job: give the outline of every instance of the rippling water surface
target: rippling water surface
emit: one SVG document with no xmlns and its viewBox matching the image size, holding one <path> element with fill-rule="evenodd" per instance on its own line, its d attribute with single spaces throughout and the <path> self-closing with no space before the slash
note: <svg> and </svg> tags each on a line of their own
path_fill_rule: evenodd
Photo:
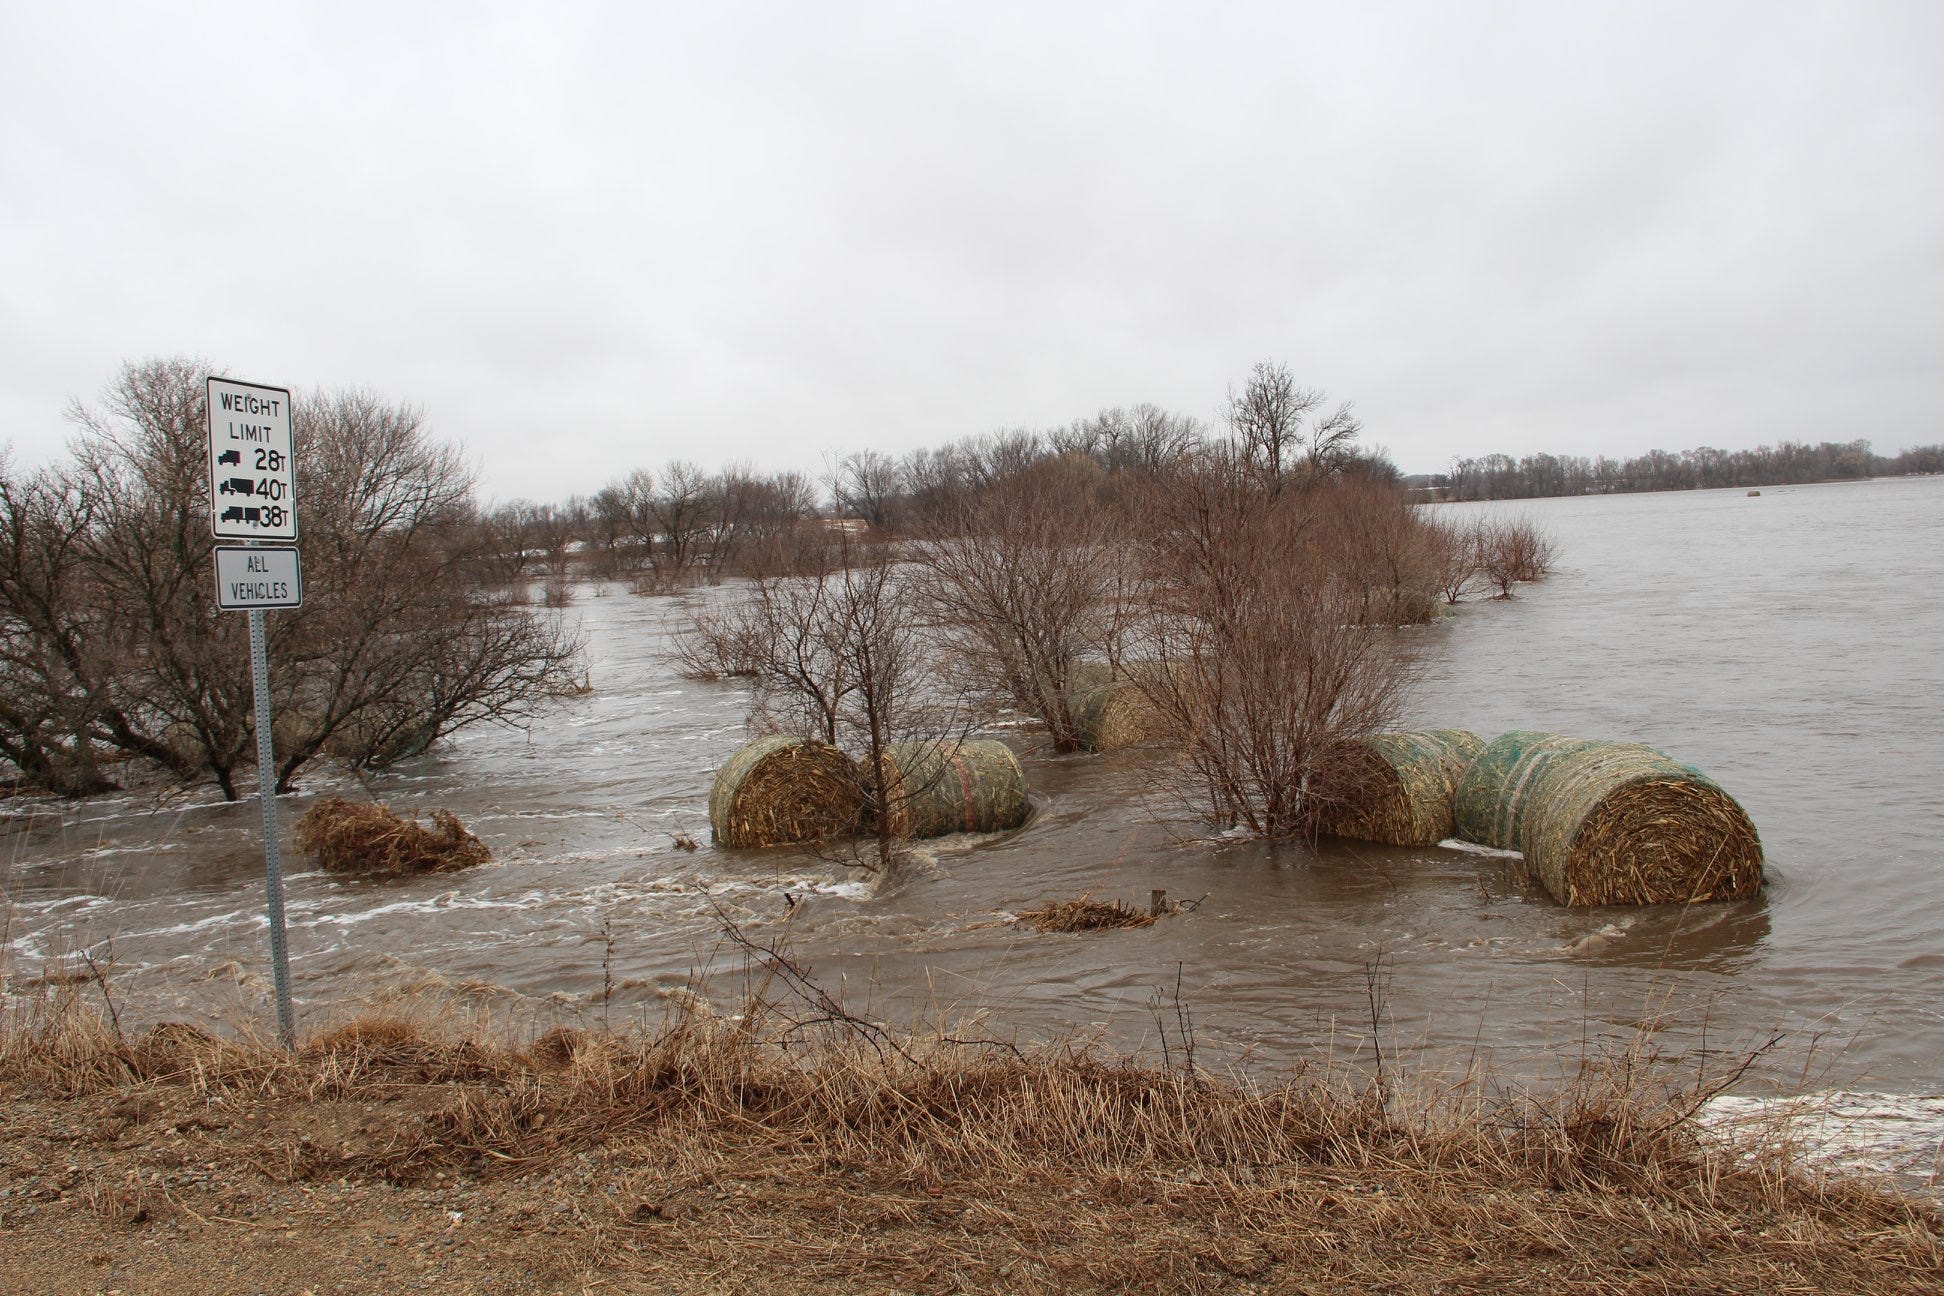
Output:
<svg viewBox="0 0 1944 1296">
<path fill-rule="evenodd" d="M 1485 1055 L 1502 1070 L 1576 1056 L 1586 1039 L 1649 1025 L 1669 1052 L 1748 1049 L 1783 1031 L 1805 1084 L 1935 1093 L 1944 1041 L 1944 904 L 1937 899 L 1944 781 L 1944 479 L 1530 502 L 1489 507 L 1533 516 L 1558 542 L 1559 573 L 1508 601 L 1469 602 L 1441 624 L 1409 632 L 1423 666 L 1411 721 L 1495 733 L 1521 727 L 1651 743 L 1707 770 L 1743 802 L 1763 835 L 1771 872 L 1758 900 L 1693 908 L 1568 911 L 1519 886 L 1506 857 L 1453 850 L 1192 840 L 1149 800 L 1154 772 L 1143 755 L 1054 757 L 1018 734 L 1038 811 L 1018 833 L 932 844 L 914 876 L 877 888 L 814 856 L 711 850 L 705 800 L 715 767 L 742 742 L 745 697 L 736 686 L 681 681 L 667 658 L 664 623 L 686 604 L 583 586 L 573 609 L 588 633 L 595 691 L 524 731 L 480 730 L 371 782 L 372 793 L 401 808 L 450 807 L 495 849 L 496 863 L 464 874 L 376 884 L 297 869 L 289 880 L 290 943 L 299 1013 L 312 1021 L 385 992 L 432 988 L 537 1019 L 590 1015 L 611 978 L 610 1015 L 658 1013 L 657 998 L 711 967 L 729 990 L 741 961 L 723 943 L 717 907 L 764 941 L 785 933 L 814 975 L 888 1018 L 986 1012 L 991 1028 L 1034 1036 L 1096 1030 L 1122 1043 L 1154 1042 L 1157 994 L 1179 987 L 1205 1051 L 1267 1068 L 1326 1049 L 1345 1058 L 1367 1048 L 1374 989 L 1387 1039 L 1431 1057 Z M 120 991 L 142 1015 L 258 1016 L 267 1011 L 257 811 L 193 797 L 110 796 L 75 805 L 15 802 L 6 829 L 7 970 L 17 991 L 51 958 L 85 947 L 114 961 Z M 1148 929 L 1081 936 L 1031 936 L 1005 920 L 1034 902 L 1086 893 L 1144 903 L 1151 887 L 1203 903 Z M 319 774 L 304 792 L 343 791 L 342 781 Z"/>
</svg>

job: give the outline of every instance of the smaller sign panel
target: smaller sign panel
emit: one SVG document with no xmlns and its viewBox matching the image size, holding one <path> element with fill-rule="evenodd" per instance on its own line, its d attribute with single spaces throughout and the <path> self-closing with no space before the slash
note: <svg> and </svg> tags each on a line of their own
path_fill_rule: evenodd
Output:
<svg viewBox="0 0 1944 1296">
<path fill-rule="evenodd" d="M 218 606 L 224 610 L 244 610 L 300 607 L 302 600 L 301 572 L 298 550 L 290 548 L 218 546 L 214 549 L 218 591 Z"/>
<path fill-rule="evenodd" d="M 295 541 L 297 535 L 290 391 L 227 379 L 207 379 L 207 400 L 212 532 L 217 539 Z"/>
</svg>

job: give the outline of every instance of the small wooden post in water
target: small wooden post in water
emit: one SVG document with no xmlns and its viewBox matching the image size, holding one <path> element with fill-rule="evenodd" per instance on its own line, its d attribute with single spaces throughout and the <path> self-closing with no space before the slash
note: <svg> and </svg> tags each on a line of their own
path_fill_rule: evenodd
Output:
<svg viewBox="0 0 1944 1296">
<path fill-rule="evenodd" d="M 1168 912 L 1168 904 L 1165 889 L 1151 889 L 1150 898 L 1150 916 L 1157 918 L 1164 915 Z"/>
</svg>

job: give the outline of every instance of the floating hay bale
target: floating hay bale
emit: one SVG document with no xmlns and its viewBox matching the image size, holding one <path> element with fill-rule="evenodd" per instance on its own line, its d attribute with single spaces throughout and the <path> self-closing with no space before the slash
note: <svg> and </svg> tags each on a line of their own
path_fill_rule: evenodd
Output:
<svg viewBox="0 0 1944 1296">
<path fill-rule="evenodd" d="M 431 828 L 402 817 L 381 804 L 329 798 L 315 804 L 293 825 L 295 843 L 325 871 L 406 874 L 453 871 L 490 860 L 490 850 L 447 810 L 433 811 Z"/>
<path fill-rule="evenodd" d="M 1157 920 L 1150 914 L 1124 906 L 1117 900 L 1110 903 L 1084 898 L 1050 903 L 1037 909 L 1023 911 L 1017 916 L 1020 922 L 1041 932 L 1082 932 L 1126 928 L 1139 928 L 1151 925 Z"/>
<path fill-rule="evenodd" d="M 826 744 L 774 734 L 754 741 L 737 752 L 718 772 L 708 802 L 714 840 L 721 845 L 740 848 L 813 843 L 848 834 L 856 829 L 863 797 L 853 762 L 840 751 Z"/>
<path fill-rule="evenodd" d="M 1740 805 L 1707 776 L 1650 747 L 1520 731 L 1501 736 L 1478 753 L 1460 782 L 1455 799 L 1457 835 L 1474 843 L 1522 852 L 1529 870 L 1558 901 L 1570 905 L 1673 903 L 1736 898 L 1753 894 L 1761 885 L 1763 860 L 1758 834 Z"/>
<path fill-rule="evenodd" d="M 1381 734 L 1347 745 L 1331 773 L 1332 792 L 1318 818 L 1318 831 L 1348 838 L 1398 845 L 1431 845 L 1450 837 L 1454 832 L 1453 796 L 1468 765 L 1485 745 L 1478 736 L 1457 728 L 1409 733 Z"/>
<path fill-rule="evenodd" d="M 925 838 L 963 832 L 998 832 L 1020 827 L 1031 814 L 1025 776 L 1013 751 L 997 740 L 976 740 L 959 743 L 917 742 L 894 744 L 885 753 L 889 767 L 886 783 L 894 830 L 900 836 Z"/>
</svg>

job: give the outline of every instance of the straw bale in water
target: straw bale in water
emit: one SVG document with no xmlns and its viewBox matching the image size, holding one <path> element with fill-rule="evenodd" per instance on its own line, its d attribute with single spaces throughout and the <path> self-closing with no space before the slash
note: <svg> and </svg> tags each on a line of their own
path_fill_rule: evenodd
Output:
<svg viewBox="0 0 1944 1296">
<path fill-rule="evenodd" d="M 1069 706 L 1080 745 L 1090 751 L 1112 751 L 1139 745 L 1154 736 L 1154 711 L 1150 702 L 1130 672 L 1155 669 L 1154 663 L 1129 663 L 1117 669 L 1107 663 L 1086 663 L 1075 670 Z"/>
<path fill-rule="evenodd" d="M 774 734 L 745 745 L 719 770 L 710 794 L 709 813 L 715 842 L 728 847 L 760 847 L 818 842 L 853 832 L 857 824 L 863 795 L 853 763 L 842 752 L 827 744 Z"/>
<path fill-rule="evenodd" d="M 1706 775 L 1650 747 L 1520 731 L 1501 736 L 1477 755 L 1460 781 L 1455 801 L 1457 835 L 1478 844 L 1521 851 L 1531 872 L 1558 901 L 1570 905 L 1675 903 L 1736 898 L 1754 894 L 1762 882 L 1763 856 L 1757 832 L 1740 805 Z"/>
<path fill-rule="evenodd" d="M 1105 902 L 1084 897 L 1074 900 L 1053 902 L 1036 909 L 1023 911 L 1018 915 L 1019 921 L 1041 932 L 1069 933 L 1151 926 L 1156 920 L 1152 915 L 1122 905 L 1119 901 Z"/>
<path fill-rule="evenodd" d="M 1330 778 L 1336 789 L 1319 814 L 1318 831 L 1338 836 L 1397 845 L 1431 845 L 1450 837 L 1454 832 L 1453 796 L 1468 764 L 1485 746 L 1478 736 L 1456 728 L 1409 733 L 1380 734 L 1346 745 Z"/>
<path fill-rule="evenodd" d="M 315 803 L 293 826 L 295 843 L 326 871 L 407 874 L 453 871 L 489 860 L 491 851 L 447 810 L 433 811 L 431 828 L 400 816 L 381 804 L 330 798 Z"/>
<path fill-rule="evenodd" d="M 1031 808 L 1024 773 L 1011 749 L 997 740 L 976 740 L 959 743 L 917 742 L 894 744 L 886 752 L 890 777 L 886 780 L 894 831 L 900 836 L 925 838 L 963 832 L 998 832 L 1020 827 L 1029 816 Z"/>
</svg>

